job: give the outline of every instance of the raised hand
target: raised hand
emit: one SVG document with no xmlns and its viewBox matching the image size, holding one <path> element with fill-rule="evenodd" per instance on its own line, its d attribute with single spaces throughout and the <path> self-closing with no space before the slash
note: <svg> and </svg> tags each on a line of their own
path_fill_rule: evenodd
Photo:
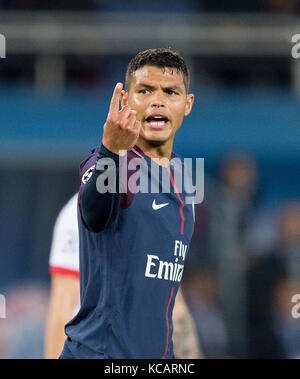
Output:
<svg viewBox="0 0 300 379">
<path fill-rule="evenodd" d="M 139 135 L 141 124 L 136 118 L 136 111 L 131 109 L 128 104 L 120 109 L 121 94 L 123 86 L 121 82 L 116 84 L 111 100 L 109 111 L 104 127 L 102 143 L 107 149 L 117 154 L 122 155 L 129 151 L 135 144 Z M 120 151 L 123 150 L 123 153 Z"/>
</svg>

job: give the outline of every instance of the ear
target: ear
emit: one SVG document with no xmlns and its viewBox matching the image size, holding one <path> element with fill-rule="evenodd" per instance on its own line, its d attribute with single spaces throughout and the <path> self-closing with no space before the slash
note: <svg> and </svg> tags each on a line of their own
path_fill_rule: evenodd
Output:
<svg viewBox="0 0 300 379">
<path fill-rule="evenodd" d="M 186 116 L 189 115 L 192 109 L 192 108 L 194 101 L 194 95 L 192 94 L 188 94 L 187 97 L 187 99 L 185 107 L 185 111 L 184 115 Z"/>
<path fill-rule="evenodd" d="M 121 106 L 123 107 L 128 104 L 128 93 L 124 90 L 122 90 L 121 93 Z"/>
</svg>

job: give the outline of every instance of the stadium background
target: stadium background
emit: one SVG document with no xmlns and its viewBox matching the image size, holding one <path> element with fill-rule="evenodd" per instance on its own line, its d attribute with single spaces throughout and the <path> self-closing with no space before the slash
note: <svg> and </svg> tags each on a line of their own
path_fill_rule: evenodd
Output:
<svg viewBox="0 0 300 379">
<path fill-rule="evenodd" d="M 291 318 L 291 295 L 300 292 L 300 225 L 299 207 L 300 197 L 300 133 L 299 116 L 300 94 L 300 61 L 291 57 L 291 36 L 300 32 L 299 0 L 237 1 L 232 0 L 221 6 L 219 1 L 124 1 L 70 0 L 66 3 L 53 1 L 21 0 L 8 1 L 1 0 L 0 5 L 0 33 L 6 37 L 7 57 L 0 60 L 0 240 L 0 293 L 7 297 L 7 319 L 0 319 L 0 358 L 11 357 L 27 358 L 42 357 L 44 328 L 49 286 L 48 262 L 53 226 L 59 210 L 78 188 L 78 165 L 91 149 L 101 142 L 101 133 L 114 83 L 123 80 L 128 61 L 138 50 L 160 46 L 176 48 L 184 54 L 191 69 L 192 81 L 191 90 L 197 98 L 192 113 L 184 122 L 175 142 L 175 152 L 185 157 L 205 157 L 206 201 L 198 208 L 195 238 L 186 270 L 183 287 L 198 329 L 200 340 L 206 357 L 257 357 L 292 358 L 300 355 L 300 320 Z"/>
</svg>

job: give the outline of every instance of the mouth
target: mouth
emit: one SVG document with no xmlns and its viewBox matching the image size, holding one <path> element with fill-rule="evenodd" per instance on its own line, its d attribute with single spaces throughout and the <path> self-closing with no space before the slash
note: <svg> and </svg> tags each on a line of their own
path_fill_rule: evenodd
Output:
<svg viewBox="0 0 300 379">
<path fill-rule="evenodd" d="M 156 130 L 160 130 L 165 128 L 169 126 L 170 123 L 168 118 L 164 115 L 151 115 L 147 117 L 145 121 L 146 121 L 146 126 L 151 129 Z"/>
</svg>

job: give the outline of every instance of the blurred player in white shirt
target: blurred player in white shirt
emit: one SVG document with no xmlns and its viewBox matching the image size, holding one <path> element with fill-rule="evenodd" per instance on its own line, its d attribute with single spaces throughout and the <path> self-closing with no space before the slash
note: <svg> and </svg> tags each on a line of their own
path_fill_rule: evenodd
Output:
<svg viewBox="0 0 300 379">
<path fill-rule="evenodd" d="M 58 216 L 55 224 L 49 262 L 51 278 L 51 290 L 46 333 L 45 358 L 58 358 L 65 341 L 64 325 L 72 319 L 79 307 L 79 295 L 80 291 L 79 278 L 79 238 L 77 230 L 77 192 L 62 209 Z"/>
<path fill-rule="evenodd" d="M 45 352 L 45 358 L 52 359 L 58 358 L 62 350 L 66 337 L 64 331 L 64 327 L 73 317 L 79 308 L 80 289 L 79 280 L 79 238 L 77 224 L 77 198 L 78 194 L 76 193 L 63 208 L 58 216 L 55 224 L 49 262 L 51 278 L 51 290 L 46 331 Z M 202 358 L 202 354 L 199 347 L 195 325 L 186 305 L 181 288 L 177 296 L 173 314 L 174 328 L 174 334 L 173 336 L 175 357 L 183 359 L 194 358 Z"/>
<path fill-rule="evenodd" d="M 62 209 L 56 221 L 54 230 L 49 265 L 50 263 L 50 274 L 56 274 L 71 275 L 78 279 L 79 277 L 79 255 L 78 253 L 79 237 L 77 229 L 77 200 L 78 194 L 76 193 Z"/>
</svg>

